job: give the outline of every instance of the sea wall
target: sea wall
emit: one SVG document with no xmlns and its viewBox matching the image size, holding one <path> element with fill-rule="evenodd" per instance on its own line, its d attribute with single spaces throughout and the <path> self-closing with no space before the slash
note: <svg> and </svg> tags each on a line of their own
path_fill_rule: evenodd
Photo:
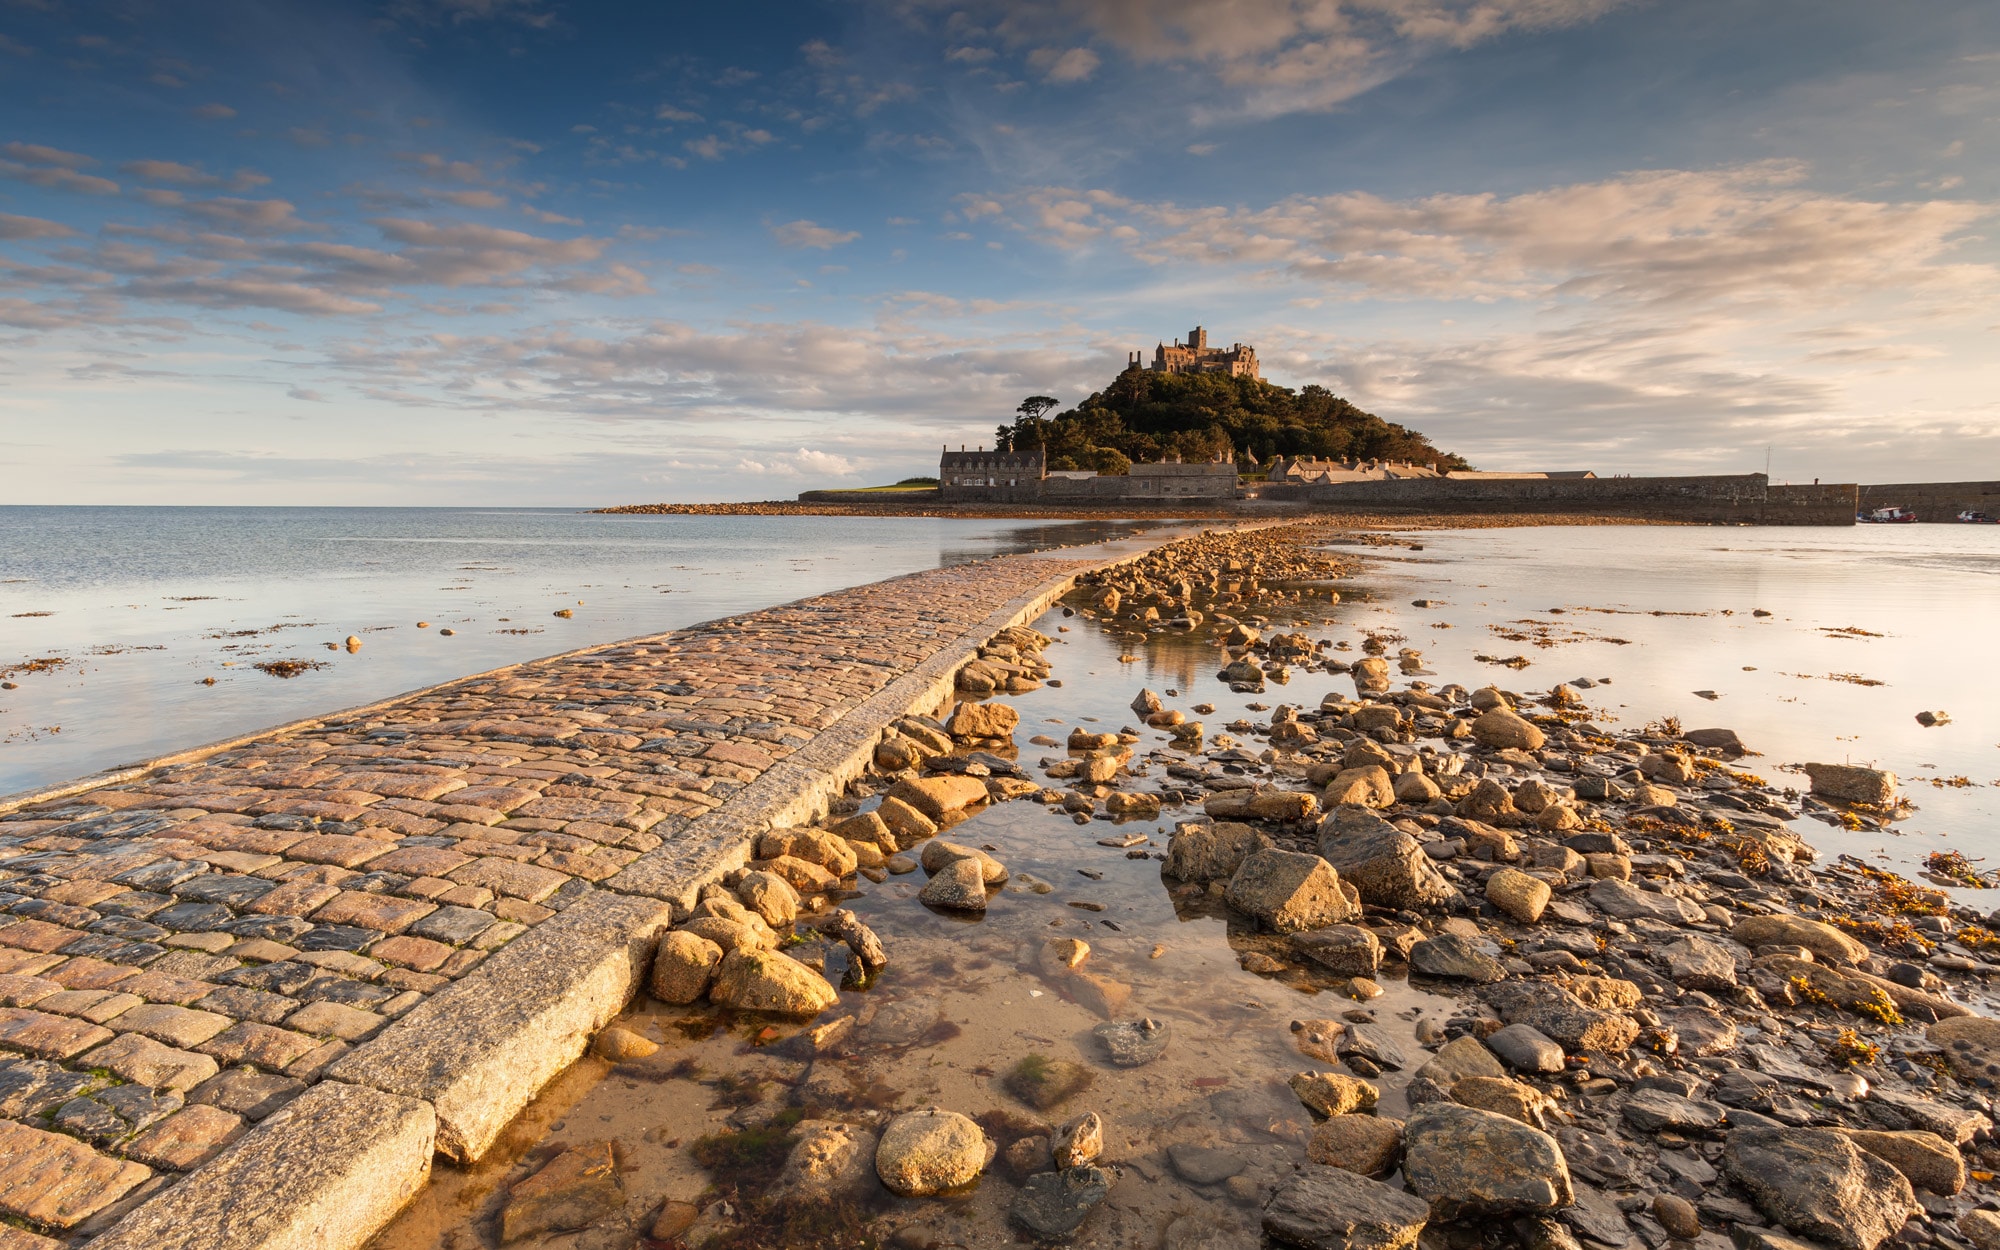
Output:
<svg viewBox="0 0 2000 1250">
<path fill-rule="evenodd" d="M 1264 489 L 1265 499 L 1278 490 L 1311 504 L 1316 511 L 1479 513 L 1521 511 L 1582 514 L 1697 523 L 1800 525 L 1852 525 L 1856 487 L 1850 484 L 1802 487 L 1770 487 L 1762 474 L 1572 479 L 1412 479 Z"/>
<path fill-rule="evenodd" d="M 1953 522 L 1960 511 L 1979 511 L 1993 517 L 2000 517 L 2000 482 L 1992 481 L 1865 485 L 1859 487 L 1859 509 L 1864 511 L 1882 507 L 1899 506 L 1916 513 L 1921 522 Z"/>
</svg>

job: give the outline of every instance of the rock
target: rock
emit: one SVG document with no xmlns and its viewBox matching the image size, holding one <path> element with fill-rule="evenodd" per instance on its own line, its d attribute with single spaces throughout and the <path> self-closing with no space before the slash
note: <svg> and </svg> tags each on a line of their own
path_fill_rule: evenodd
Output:
<svg viewBox="0 0 2000 1250">
<path fill-rule="evenodd" d="M 1345 769 L 1330 780 L 1324 795 L 1325 804 L 1330 808 L 1342 806 L 1358 806 L 1370 808 L 1386 808 L 1394 805 L 1397 799 L 1394 783 L 1389 773 L 1379 765 Z"/>
<path fill-rule="evenodd" d="M 1682 1240 L 1691 1241 L 1700 1236 L 1702 1228 L 1698 1213 L 1694 1205 L 1683 1198 L 1672 1194 L 1662 1193 L 1655 1196 L 1652 1206 L 1654 1217 L 1671 1236 Z"/>
<path fill-rule="evenodd" d="M 1490 1050 L 1477 1039 L 1470 1036 L 1460 1036 L 1443 1045 L 1433 1057 L 1418 1070 L 1416 1078 L 1432 1082 L 1448 1092 L 1460 1081 L 1476 1077 L 1498 1078 L 1505 1075 L 1505 1069 Z"/>
<path fill-rule="evenodd" d="M 1164 711 L 1164 703 L 1161 696 L 1147 688 L 1143 688 L 1129 706 L 1136 716 L 1147 717 Z"/>
<path fill-rule="evenodd" d="M 946 730 L 955 738 L 977 739 L 1008 738 L 1012 736 L 1019 722 L 1019 712 L 1008 704 L 958 702 L 946 724 Z"/>
<path fill-rule="evenodd" d="M 1511 794 L 1498 782 L 1490 777 L 1481 779 L 1458 805 L 1455 810 L 1458 815 L 1469 820 L 1488 821 L 1517 825 L 1523 822 L 1524 817 L 1515 806 Z"/>
<path fill-rule="evenodd" d="M 1010 1220 L 1042 1238 L 1053 1239 L 1067 1237 L 1078 1229 L 1091 1212 L 1109 1193 L 1113 1178 L 1109 1173 L 1091 1166 L 1078 1166 L 1055 1172 L 1042 1173 L 1028 1178 L 1009 1206 L 1008 1215 Z"/>
<path fill-rule="evenodd" d="M 941 839 L 935 839 L 924 844 L 920 856 L 921 864 L 927 872 L 938 873 L 947 865 L 955 861 L 968 859 L 976 861 L 980 865 L 981 878 L 986 885 L 997 886 L 1009 881 L 1009 872 L 1001 862 L 979 849 Z"/>
<path fill-rule="evenodd" d="M 910 846 L 926 838 L 932 837 L 938 830 L 938 824 L 920 810 L 892 795 L 885 797 L 874 813 L 882 822 L 901 846 Z"/>
<path fill-rule="evenodd" d="M 2000 1250 L 2000 1213 L 1977 1208 L 1960 1217 L 1955 1226 L 1958 1232 L 1980 1250 Z"/>
<path fill-rule="evenodd" d="M 1514 712 L 1503 707 L 1496 707 L 1477 716 L 1470 726 L 1473 737 L 1483 746 L 1493 749 L 1516 749 L 1528 751 L 1541 750 L 1546 740 L 1543 731 Z"/>
<path fill-rule="evenodd" d="M 1843 764 L 1807 763 L 1802 767 L 1811 780 L 1811 794 L 1851 803 L 1882 804 L 1893 802 L 1897 794 L 1897 778 L 1893 772 Z"/>
<path fill-rule="evenodd" d="M 844 943 L 862 966 L 871 969 L 879 969 L 887 966 L 888 961 L 885 948 L 874 931 L 849 910 L 837 907 L 818 924 L 820 931 Z"/>
<path fill-rule="evenodd" d="M 1608 915 L 1621 919 L 1647 919 L 1675 925 L 1691 922 L 1705 922 L 1706 916 L 1700 907 L 1688 900 L 1642 890 L 1619 880 L 1603 879 L 1595 882 L 1586 894 L 1591 904 Z"/>
<path fill-rule="evenodd" d="M 1967 1167 L 1958 1147 L 1934 1133 L 1923 1131 L 1894 1131 L 1846 1130 L 1847 1137 L 1863 1150 L 1887 1162 L 1905 1176 L 1914 1186 L 1942 1196 L 1956 1195 L 1964 1188 L 1968 1175 Z"/>
<path fill-rule="evenodd" d="M 1354 663 L 1350 671 L 1358 695 L 1364 696 L 1385 693 L 1390 689 L 1391 677 L 1389 662 L 1381 657 L 1368 657 Z"/>
<path fill-rule="evenodd" d="M 676 931 L 707 941 L 725 954 L 738 950 L 767 949 L 774 945 L 774 939 L 760 919 L 751 914 L 756 924 L 714 916 L 696 916 Z"/>
<path fill-rule="evenodd" d="M 1414 1245 L 1430 1214 L 1425 1203 L 1396 1188 L 1338 1167 L 1308 1166 L 1285 1183 L 1265 1206 L 1262 1223 L 1265 1233 L 1282 1244 L 1317 1250 L 1403 1250 Z"/>
<path fill-rule="evenodd" d="M 1169 1145 L 1167 1153 L 1175 1172 L 1193 1184 L 1218 1184 L 1243 1172 L 1249 1165 L 1245 1158 L 1232 1152 L 1186 1143 L 1174 1143 Z"/>
<path fill-rule="evenodd" d="M 1319 928 L 1353 919 L 1360 912 L 1341 889 L 1340 878 L 1334 869 L 1318 856 L 1265 848 L 1246 856 L 1231 879 L 1224 898 L 1232 908 L 1254 917 L 1275 931 L 1287 933 Z"/>
<path fill-rule="evenodd" d="M 773 872 L 755 871 L 744 874 L 734 888 L 741 901 L 774 929 L 787 930 L 798 918 L 800 896 L 787 880 Z"/>
<path fill-rule="evenodd" d="M 1147 1018 L 1138 1021 L 1105 1023 L 1094 1027 L 1092 1032 L 1104 1046 L 1112 1064 L 1119 1067 L 1138 1067 L 1157 1059 L 1167 1047 L 1171 1034 L 1169 1025 L 1165 1022 Z"/>
<path fill-rule="evenodd" d="M 725 954 L 721 946 L 693 932 L 683 929 L 663 935 L 655 955 L 649 978 L 649 993 L 660 1002 L 676 1005 L 690 1004 L 699 1000 L 707 991 Z"/>
<path fill-rule="evenodd" d="M 917 767 L 925 757 L 916 744 L 899 736 L 888 736 L 877 744 L 873 753 L 873 761 L 876 768 L 885 773 L 898 773 Z"/>
<path fill-rule="evenodd" d="M 857 853 L 850 841 L 879 845 L 879 839 L 873 836 L 853 837 L 811 828 L 803 828 L 770 832 L 760 836 L 757 849 L 759 860 L 796 859 L 817 866 L 838 879 L 853 875 L 859 864 Z"/>
<path fill-rule="evenodd" d="M 1474 1076 L 1462 1079 L 1450 1088 L 1452 1100 L 1461 1105 L 1502 1115 L 1539 1129 L 1546 1129 L 1548 1116 L 1555 1110 L 1555 1104 L 1549 1097 L 1533 1087 L 1507 1077 Z"/>
<path fill-rule="evenodd" d="M 1123 983 L 1103 977 L 1080 972 L 1073 974 L 1063 982 L 1063 987 L 1079 1005 L 1108 1020 L 1114 1018 L 1124 1010 L 1131 996 L 1131 987 Z"/>
<path fill-rule="evenodd" d="M 899 1114 L 884 1129 L 875 1153 L 875 1171 L 885 1186 L 902 1197 L 923 1197 L 968 1185 L 976 1179 L 986 1163 L 988 1142 L 976 1122 L 960 1114 L 936 1108 Z"/>
<path fill-rule="evenodd" d="M 1437 978 L 1482 983 L 1498 981 L 1506 976 L 1506 970 L 1496 959 L 1480 950 L 1473 941 L 1455 933 L 1443 933 L 1413 946 L 1409 956 L 1409 966 L 1413 973 Z"/>
<path fill-rule="evenodd" d="M 1288 1083 L 1301 1102 L 1316 1114 L 1329 1117 L 1373 1110 L 1380 1093 L 1375 1086 L 1363 1080 L 1337 1073 L 1303 1072 L 1290 1077 Z"/>
<path fill-rule="evenodd" d="M 813 1015 L 837 1004 L 838 992 L 818 972 L 779 952 L 766 950 L 750 951 L 739 949 L 723 957 L 709 998 L 718 1005 L 785 1015 Z"/>
<path fill-rule="evenodd" d="M 1502 1020 L 1510 1024 L 1525 1024 L 1560 1044 L 1569 1052 L 1589 1051 L 1610 1054 L 1624 1053 L 1639 1036 L 1639 1025 L 1627 1015 L 1591 1008 L 1560 987 L 1543 982 L 1520 981 L 1496 985 L 1484 993 Z"/>
<path fill-rule="evenodd" d="M 831 826 L 830 832 L 848 842 L 865 842 L 875 844 L 892 853 L 899 845 L 894 834 L 878 812 L 872 811 L 858 814 L 842 820 Z"/>
<path fill-rule="evenodd" d="M 1089 1112 L 1058 1127 L 1051 1139 L 1052 1157 L 1057 1168 L 1073 1168 L 1094 1162 L 1101 1155 L 1104 1144 L 1104 1126 L 1101 1118 L 1096 1112 Z"/>
<path fill-rule="evenodd" d="M 803 1120 L 796 1125 L 794 1145 L 784 1167 L 768 1193 L 774 1198 L 818 1202 L 859 1197 L 873 1188 L 876 1178 L 877 1135 L 865 1127 L 820 1120 Z"/>
<path fill-rule="evenodd" d="M 1364 903 L 1405 910 L 1417 910 L 1432 906 L 1454 895 L 1454 891 L 1413 837 L 1371 814 L 1361 812 L 1359 821 L 1336 813 L 1321 823 L 1318 844 L 1319 855 L 1336 870 L 1343 881 L 1354 886 Z"/>
<path fill-rule="evenodd" d="M 670 1199 L 664 1203 L 651 1228 L 651 1237 L 661 1241 L 671 1241 L 679 1238 L 696 1224 L 702 1214 L 702 1208 L 690 1201 Z"/>
<path fill-rule="evenodd" d="M 1817 960 L 1836 965 L 1858 965 L 1866 961 L 1869 953 L 1865 945 L 1832 925 L 1788 914 L 1740 917 L 1730 933 L 1733 940 L 1752 948 L 1770 945 L 1802 946 L 1811 951 Z"/>
<path fill-rule="evenodd" d="M 611 1142 L 592 1142 L 569 1149 L 511 1188 L 501 1221 L 501 1240 L 512 1241 L 549 1232 L 585 1229 L 623 1206 L 627 1200 Z"/>
<path fill-rule="evenodd" d="M 603 1030 L 593 1042 L 593 1050 L 600 1057 L 615 1063 L 622 1063 L 645 1058 L 659 1051 L 659 1045 L 633 1030 L 614 1025 Z"/>
<path fill-rule="evenodd" d="M 1381 968 L 1383 945 L 1372 932 L 1358 926 L 1341 924 L 1314 930 L 1293 933 L 1289 940 L 1295 949 L 1336 975 L 1347 977 L 1362 976 L 1371 977 Z"/>
<path fill-rule="evenodd" d="M 1697 1135 L 1715 1132 L 1723 1126 L 1724 1109 L 1715 1103 L 1695 1100 L 1661 1089 L 1642 1088 L 1632 1091 L 1621 1110 L 1624 1120 L 1634 1128 L 1646 1133 L 1672 1132 L 1683 1135 Z"/>
<path fill-rule="evenodd" d="M 1534 1028 L 1520 1024 L 1511 1024 L 1485 1038 L 1485 1045 L 1516 1071 L 1540 1073 L 1553 1073 L 1562 1071 L 1565 1065 L 1565 1057 L 1561 1046 Z"/>
<path fill-rule="evenodd" d="M 1420 772 L 1405 772 L 1396 776 L 1393 787 L 1393 794 L 1397 802 L 1413 805 L 1422 805 L 1440 797 L 1441 792 L 1436 783 Z"/>
<path fill-rule="evenodd" d="M 940 822 L 968 807 L 984 804 L 990 797 L 979 778 L 953 774 L 938 774 L 921 778 L 907 778 L 896 783 L 891 789 L 888 796 L 912 807 L 933 822 Z"/>
<path fill-rule="evenodd" d="M 1106 811 L 1113 816 L 1142 820 L 1157 820 L 1162 810 L 1163 801 L 1160 795 L 1147 793 L 1117 792 L 1109 796 L 1105 802 Z"/>
<path fill-rule="evenodd" d="M 986 885 L 978 860 L 967 858 L 952 860 L 943 865 L 929 880 L 919 894 L 919 901 L 927 905 L 947 910 L 967 912 L 985 912 L 987 905 Z"/>
<path fill-rule="evenodd" d="M 1338 1045 L 1346 1031 L 1345 1023 L 1332 1020 L 1293 1020 L 1290 1025 L 1295 1045 L 1301 1054 L 1328 1064 L 1340 1063 Z"/>
<path fill-rule="evenodd" d="M 1717 750 L 1727 757 L 1735 758 L 1747 753 L 1747 748 L 1735 731 L 1727 728 L 1706 728 L 1687 731 L 1682 736 L 1682 740 L 1696 747 Z"/>
<path fill-rule="evenodd" d="M 1038 1055 L 1031 1055 L 1019 1063 L 1006 1077 L 1004 1083 L 1008 1090 L 1030 1106 L 1040 1111 L 1050 1110 L 1090 1087 L 1095 1078 L 1091 1070 L 1069 1060 L 1051 1059 Z"/>
<path fill-rule="evenodd" d="M 1036 1173 L 1048 1171 L 1053 1164 L 1050 1137 L 1038 1134 L 1018 1139 L 1002 1154 L 1009 1170 L 1020 1180 Z"/>
<path fill-rule="evenodd" d="M 1728 947 L 1719 942 L 1697 934 L 1689 934 L 1668 945 L 1660 952 L 1670 979 L 1683 988 L 1702 990 L 1728 990 L 1736 985 L 1736 965 L 1734 956 Z"/>
<path fill-rule="evenodd" d="M 1261 1236 L 1255 1230 L 1221 1222 L 1205 1213 L 1176 1216 L 1167 1226 L 1161 1250 L 1259 1250 L 1263 1243 Z"/>
<path fill-rule="evenodd" d="M 1203 882 L 1231 877 L 1247 855 L 1272 845 L 1269 836 L 1249 825 L 1229 822 L 1185 823 L 1176 828 L 1169 842 L 1165 875 L 1186 882 Z"/>
<path fill-rule="evenodd" d="M 1405 1123 L 1404 1175 L 1411 1188 L 1428 1203 L 1433 1218 L 1444 1219 L 1552 1212 L 1573 1202 L 1572 1184 L 1561 1149 L 1548 1134 L 1505 1116 L 1448 1103 L 1429 1103 L 1415 1109 Z"/>
<path fill-rule="evenodd" d="M 1504 913 L 1521 924 L 1533 924 L 1538 922 L 1552 895 L 1552 889 L 1545 881 L 1513 868 L 1505 868 L 1489 877 L 1486 884 L 1486 897 Z"/>
<path fill-rule="evenodd" d="M 1902 1228 L 1916 1203 L 1909 1181 L 1889 1163 L 1860 1149 L 1839 1132 L 1817 1129 L 1740 1127 L 1729 1133 L 1721 1161 L 1723 1170 L 1742 1186 L 1766 1215 L 1795 1232 L 1843 1250 L 1870 1250 Z"/>
<path fill-rule="evenodd" d="M 1395 1169 L 1401 1159 L 1403 1126 L 1401 1120 L 1365 1115 L 1351 1114 L 1332 1117 L 1317 1125 L 1307 1145 L 1307 1156 L 1312 1162 L 1370 1176 L 1385 1174 Z"/>
</svg>

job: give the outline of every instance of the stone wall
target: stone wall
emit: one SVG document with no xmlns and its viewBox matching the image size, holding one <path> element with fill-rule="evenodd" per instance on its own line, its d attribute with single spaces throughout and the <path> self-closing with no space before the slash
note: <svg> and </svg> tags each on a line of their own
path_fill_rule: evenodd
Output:
<svg viewBox="0 0 2000 1250">
<path fill-rule="evenodd" d="M 1868 510 L 1891 506 L 1899 506 L 1915 512 L 1923 522 L 1952 522 L 1960 511 L 1981 511 L 1990 516 L 2000 517 L 2000 482 L 1992 481 L 1867 485 L 1859 487 L 1859 510 Z"/>
<path fill-rule="evenodd" d="M 1855 485 L 1770 488 L 1763 474 L 1726 475 L 1579 479 L 1416 479 L 1263 489 L 1263 498 L 1299 499 L 1325 511 L 1486 513 L 1527 512 L 1579 514 L 1707 523 L 1831 525 L 1853 524 Z"/>
</svg>

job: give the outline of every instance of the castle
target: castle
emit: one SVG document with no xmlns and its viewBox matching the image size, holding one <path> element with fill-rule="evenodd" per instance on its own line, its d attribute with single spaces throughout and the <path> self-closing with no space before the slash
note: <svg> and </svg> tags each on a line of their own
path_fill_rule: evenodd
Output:
<svg viewBox="0 0 2000 1250">
<path fill-rule="evenodd" d="M 1234 462 L 1226 457 L 1203 463 L 1183 463 L 1176 456 L 1163 462 L 1133 464 L 1126 474 L 1108 475 L 1086 470 L 1047 470 L 1045 449 L 1039 447 L 1013 452 L 961 448 L 958 453 L 943 448 L 940 461 L 940 497 L 943 502 L 1018 503 L 1070 503 L 1192 500 L 1201 501 L 1235 500 L 1240 480 Z"/>
<path fill-rule="evenodd" d="M 1158 343 L 1150 371 L 1172 374 L 1225 373 L 1233 377 L 1240 376 L 1261 379 L 1261 371 L 1254 347 L 1239 342 L 1226 349 L 1209 347 L 1205 329 L 1197 325 L 1189 334 L 1185 344 L 1177 340 L 1171 347 Z M 1128 368 L 1143 368 L 1141 353 L 1133 352 L 1128 355 Z"/>
</svg>

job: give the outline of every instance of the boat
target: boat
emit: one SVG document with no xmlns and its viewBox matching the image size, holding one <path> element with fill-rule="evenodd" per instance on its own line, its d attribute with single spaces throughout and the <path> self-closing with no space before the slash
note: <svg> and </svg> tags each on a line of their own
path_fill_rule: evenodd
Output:
<svg viewBox="0 0 2000 1250">
<path fill-rule="evenodd" d="M 1857 513 L 1856 519 L 1857 523 L 1881 524 L 1886 523 L 1915 523 L 1918 519 L 1917 515 L 1899 506 L 1886 506 L 1867 512 Z"/>
<path fill-rule="evenodd" d="M 2000 524 L 2000 520 L 1993 517 L 1981 511 L 1967 510 L 1957 513 L 1956 522 L 1972 524 Z"/>
</svg>

